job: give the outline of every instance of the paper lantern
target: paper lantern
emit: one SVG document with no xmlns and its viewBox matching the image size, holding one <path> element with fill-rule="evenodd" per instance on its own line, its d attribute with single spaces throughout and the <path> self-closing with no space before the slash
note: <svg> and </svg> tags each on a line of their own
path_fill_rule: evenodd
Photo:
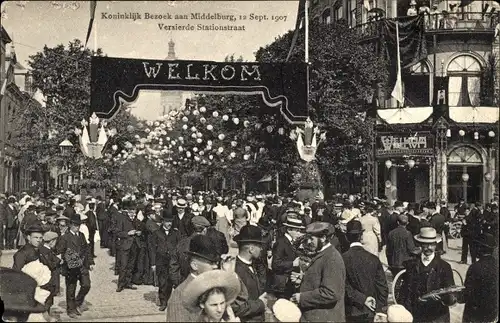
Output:
<svg viewBox="0 0 500 323">
<path fill-rule="evenodd" d="M 188 119 L 185 115 L 182 119 L 183 122 L 188 122 Z"/>
<path fill-rule="evenodd" d="M 202 113 L 205 113 L 206 112 L 206 108 L 203 106 L 204 107 L 200 107 L 199 111 Z"/>
<path fill-rule="evenodd" d="M 250 123 L 248 120 L 245 120 L 243 123 L 244 127 L 249 127 Z"/>
<path fill-rule="evenodd" d="M 117 145 L 113 145 L 112 148 L 115 152 L 118 148 L 118 146 Z"/>
<path fill-rule="evenodd" d="M 236 153 L 235 152 L 231 152 L 230 155 L 232 158 L 236 157 Z"/>
<path fill-rule="evenodd" d="M 469 180 L 469 175 L 467 173 L 463 173 L 462 175 L 462 179 L 465 183 L 466 182 Z"/>
<path fill-rule="evenodd" d="M 219 153 L 222 153 L 224 151 L 223 147 L 219 147 L 218 150 Z"/>
<path fill-rule="evenodd" d="M 239 123 L 239 118 L 233 118 L 233 120 L 234 124 L 238 125 Z"/>
<path fill-rule="evenodd" d="M 463 130 L 459 130 L 459 134 L 461 137 L 465 136 L 465 131 Z"/>
<path fill-rule="evenodd" d="M 231 145 L 232 147 L 236 147 L 237 146 L 237 142 L 235 141 L 231 141 Z"/>
<path fill-rule="evenodd" d="M 217 118 L 219 115 L 220 114 L 216 111 L 215 111 L 212 113 L 213 117 Z"/>
<path fill-rule="evenodd" d="M 201 138 L 197 138 L 197 140 L 196 140 L 198 144 L 201 144 L 203 140 Z"/>
<path fill-rule="evenodd" d="M 230 118 L 226 115 L 222 115 L 224 116 L 222 117 L 224 121 L 228 121 L 229 119 Z"/>
<path fill-rule="evenodd" d="M 247 151 L 247 152 L 251 150 L 251 147 L 249 146 L 245 146 L 245 151 Z"/>
<path fill-rule="evenodd" d="M 413 168 L 415 165 L 415 161 L 413 159 L 409 159 L 411 160 L 408 160 L 407 165 L 408 163 L 409 168 Z"/>
<path fill-rule="evenodd" d="M 387 169 L 390 169 L 392 166 L 392 161 L 390 160 L 386 160 L 385 165 Z"/>
<path fill-rule="evenodd" d="M 279 128 L 278 131 L 278 132 L 280 135 L 284 135 L 285 132 L 283 128 Z"/>
<path fill-rule="evenodd" d="M 490 174 L 489 172 L 485 174 L 484 177 L 487 182 L 491 181 L 492 177 L 491 172 Z"/>
<path fill-rule="evenodd" d="M 194 127 L 190 127 L 192 128 L 190 129 L 192 132 L 196 132 L 197 128 L 196 130 L 196 127 L 192 126 Z"/>
<path fill-rule="evenodd" d="M 244 160 L 248 160 L 250 157 L 250 155 L 246 154 L 243 156 Z"/>
<path fill-rule="evenodd" d="M 212 160 L 213 160 L 214 156 L 213 158 L 213 155 L 209 155 L 209 159 Z"/>
<path fill-rule="evenodd" d="M 224 140 L 225 136 L 224 134 L 219 134 L 218 137 L 219 140 Z"/>
<path fill-rule="evenodd" d="M 213 130 L 213 126 L 209 124 L 209 126 L 208 124 L 206 128 L 208 129 L 206 130 L 212 131 Z"/>
<path fill-rule="evenodd" d="M 478 132 L 474 132 L 474 139 L 477 140 L 479 139 L 479 133 Z"/>
<path fill-rule="evenodd" d="M 182 127 L 183 130 L 187 130 L 188 128 L 188 127 L 185 123 Z"/>
<path fill-rule="evenodd" d="M 495 137 L 495 132 L 493 131 L 489 131 L 488 134 L 489 137 L 491 138 Z"/>
<path fill-rule="evenodd" d="M 127 127 L 127 131 L 129 132 L 133 132 L 134 131 L 134 127 L 132 125 L 128 125 Z"/>
<path fill-rule="evenodd" d="M 183 111 L 184 115 L 186 115 L 186 116 L 190 114 L 191 112 L 191 111 L 187 109 Z"/>
<path fill-rule="evenodd" d="M 208 146 L 212 146 L 213 142 L 210 140 L 208 140 L 207 143 Z"/>
<path fill-rule="evenodd" d="M 273 130 L 273 127 L 271 126 L 267 126 L 266 129 L 270 134 Z"/>
<path fill-rule="evenodd" d="M 196 139 L 197 137 L 196 133 L 192 133 L 191 136 L 193 139 Z"/>
<path fill-rule="evenodd" d="M 206 124 L 206 120 L 203 116 L 201 119 L 200 117 L 200 122 L 204 124 L 205 122 Z"/>
<path fill-rule="evenodd" d="M 193 149 L 193 152 L 198 152 L 198 148 L 197 147 L 193 147 L 192 151 Z"/>
<path fill-rule="evenodd" d="M 200 132 L 197 132 L 196 134 L 198 138 L 202 138 L 203 136 L 204 135 Z"/>
<path fill-rule="evenodd" d="M 179 137 L 178 138 L 179 141 L 183 141 L 185 139 L 181 136 Z"/>
</svg>

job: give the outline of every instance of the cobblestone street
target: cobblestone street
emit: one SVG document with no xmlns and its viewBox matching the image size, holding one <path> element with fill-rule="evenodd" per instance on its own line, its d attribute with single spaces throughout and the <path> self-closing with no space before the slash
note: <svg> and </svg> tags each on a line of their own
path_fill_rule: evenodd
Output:
<svg viewBox="0 0 500 323">
<path fill-rule="evenodd" d="M 98 257 L 95 259 L 96 265 L 91 275 L 92 288 L 86 298 L 89 309 L 79 319 L 71 319 L 66 315 L 65 306 L 65 290 L 64 277 L 61 282 L 62 296 L 56 297 L 53 311 L 60 315 L 62 321 L 99 322 L 165 322 L 165 312 L 160 312 L 155 304 L 156 296 L 156 288 L 149 286 L 137 286 L 138 290 L 125 290 L 120 293 L 115 292 L 117 276 L 113 275 L 114 258 L 109 256 L 106 249 L 97 248 L 96 252 Z M 464 280 L 468 265 L 459 264 L 460 256 L 461 240 L 449 240 L 449 251 L 443 256 Z M 451 312 L 451 322 L 462 322 L 463 304 L 457 304 L 450 308 Z M 1 266 L 11 267 L 13 262 L 13 251 L 5 251 L 1 259 Z M 455 272 L 455 282 L 457 286 L 461 284 L 460 278 Z M 381 253 L 381 262 L 386 265 L 385 253 Z M 233 256 L 238 252 L 233 247 L 230 252 Z M 390 285 L 393 279 L 389 275 L 388 280 Z M 390 295 L 390 303 L 392 298 Z"/>
</svg>

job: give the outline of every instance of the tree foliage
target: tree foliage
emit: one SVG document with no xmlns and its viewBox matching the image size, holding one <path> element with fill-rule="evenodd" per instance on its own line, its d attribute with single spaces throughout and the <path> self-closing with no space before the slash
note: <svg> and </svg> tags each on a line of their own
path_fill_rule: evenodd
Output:
<svg viewBox="0 0 500 323">
<path fill-rule="evenodd" d="M 33 104 L 28 106 L 22 113 L 20 120 L 22 134 L 16 144 L 21 151 L 23 160 L 33 168 L 43 165 L 77 167 L 83 170 L 87 179 L 103 180 L 111 176 L 112 168 L 99 161 L 94 161 L 84 157 L 79 148 L 78 138 L 74 132 L 75 128 L 82 128 L 81 121 L 89 119 L 90 95 L 91 56 L 95 55 L 100 56 L 104 55 L 99 48 L 96 52 L 84 47 L 80 40 L 76 39 L 65 46 L 61 44 L 51 48 L 46 46 L 41 51 L 30 57 L 29 65 L 32 73 L 32 85 L 34 89 L 39 89 L 44 95 L 46 99 L 45 107 Z M 107 128 L 116 128 L 118 136 L 110 139 L 110 144 L 125 139 L 131 135 L 126 131 L 126 127 L 137 122 L 127 109 L 123 109 L 108 123 Z M 70 140 L 75 147 L 65 155 L 60 151 L 59 144 L 66 139 Z"/>
</svg>

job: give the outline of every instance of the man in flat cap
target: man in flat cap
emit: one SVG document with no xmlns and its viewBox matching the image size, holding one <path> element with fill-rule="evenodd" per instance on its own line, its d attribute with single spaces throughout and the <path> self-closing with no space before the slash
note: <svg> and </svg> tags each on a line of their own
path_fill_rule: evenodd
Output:
<svg viewBox="0 0 500 323">
<path fill-rule="evenodd" d="M 169 266 L 169 274 L 174 285 L 174 287 L 179 285 L 183 281 L 186 279 L 189 274 L 190 270 L 189 265 L 189 257 L 185 254 L 189 249 L 190 242 L 195 236 L 200 235 L 206 235 L 208 227 L 210 227 L 210 222 L 205 218 L 201 216 L 194 216 L 191 221 L 191 226 L 194 231 L 190 236 L 183 238 L 181 233 L 179 232 L 181 239 L 177 245 L 175 254 L 173 253 Z M 178 230 L 172 226 L 172 229 Z"/>
<path fill-rule="evenodd" d="M 345 303 L 344 305 L 346 272 L 344 262 L 340 253 L 329 242 L 334 229 L 331 224 L 324 222 L 314 222 L 306 227 L 306 234 L 308 235 L 306 241 L 308 249 L 316 254 L 312 259 L 309 266 L 304 273 L 300 288 L 300 292 L 293 295 L 291 301 L 297 303 L 302 312 L 302 316 L 301 321 L 314 322 L 345 322 Z"/>
</svg>

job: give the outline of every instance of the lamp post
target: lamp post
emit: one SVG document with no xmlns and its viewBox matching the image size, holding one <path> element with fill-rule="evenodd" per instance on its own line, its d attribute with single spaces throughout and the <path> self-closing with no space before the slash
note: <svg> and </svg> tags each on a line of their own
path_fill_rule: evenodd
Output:
<svg viewBox="0 0 500 323">
<path fill-rule="evenodd" d="M 467 202 L 467 183 L 469 179 L 469 174 L 464 172 L 462 175 L 463 187 L 463 197 L 466 204 Z"/>
<path fill-rule="evenodd" d="M 66 189 L 67 189 L 69 180 L 69 174 L 67 174 L 69 170 L 68 170 L 66 158 L 68 158 L 69 157 L 74 146 L 68 139 L 63 140 L 59 145 L 60 151 L 64 159 L 63 172 L 64 170 L 62 181 L 62 186 Z M 67 180 L 64 180 L 64 176 L 66 173 Z"/>
</svg>

